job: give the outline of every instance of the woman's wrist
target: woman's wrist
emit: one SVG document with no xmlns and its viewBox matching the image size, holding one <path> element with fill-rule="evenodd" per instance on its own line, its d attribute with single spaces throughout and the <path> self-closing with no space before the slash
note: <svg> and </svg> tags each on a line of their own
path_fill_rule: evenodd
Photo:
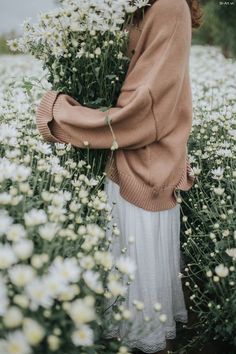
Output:
<svg viewBox="0 0 236 354">
<path fill-rule="evenodd" d="M 52 91 L 47 91 L 43 96 L 37 108 L 36 113 L 36 124 L 39 131 L 43 138 L 48 141 L 56 141 L 56 140 L 51 134 L 48 124 L 53 118 L 53 114 L 52 110 L 53 106 L 59 92 L 55 91 L 51 90 Z"/>
</svg>

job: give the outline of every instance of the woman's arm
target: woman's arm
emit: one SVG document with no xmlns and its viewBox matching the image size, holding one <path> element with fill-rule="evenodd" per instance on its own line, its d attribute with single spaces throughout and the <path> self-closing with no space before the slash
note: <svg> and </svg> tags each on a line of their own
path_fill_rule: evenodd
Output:
<svg viewBox="0 0 236 354">
<path fill-rule="evenodd" d="M 149 91 L 146 86 L 140 86 L 137 90 L 128 92 L 122 92 L 119 97 L 119 106 L 110 109 L 106 112 L 103 112 L 98 109 L 93 109 L 81 106 L 78 102 L 68 95 L 58 93 L 54 91 L 50 91 L 44 95 L 42 102 L 37 111 L 37 124 L 39 130 L 46 140 L 51 141 L 63 141 L 78 147 L 85 147 L 84 142 L 88 142 L 91 148 L 112 148 L 114 137 L 119 147 L 123 148 L 130 147 L 138 148 L 154 141 L 156 136 L 154 117 L 151 110 L 152 104 L 152 99 Z M 112 127 L 112 132 L 110 128 L 109 122 Z M 44 113 L 48 109 L 47 115 Z"/>
<path fill-rule="evenodd" d="M 149 9 L 150 13 L 145 24 L 134 56 L 131 63 L 133 68 L 129 70 L 119 96 L 116 107 L 112 107 L 108 112 L 103 112 L 98 109 L 93 109 L 82 106 L 75 100 L 67 95 L 53 91 L 47 92 L 37 110 L 37 127 L 47 141 L 62 141 L 81 148 L 85 148 L 84 141 L 88 142 L 91 148 L 111 148 L 115 136 L 119 148 L 128 149 L 137 149 L 158 140 L 163 134 L 167 134 L 172 127 L 178 101 L 189 57 L 189 51 L 191 43 L 191 19 L 188 7 L 185 0 L 171 1 L 159 0 Z M 114 137 L 108 123 L 108 118 L 111 124 Z"/>
</svg>

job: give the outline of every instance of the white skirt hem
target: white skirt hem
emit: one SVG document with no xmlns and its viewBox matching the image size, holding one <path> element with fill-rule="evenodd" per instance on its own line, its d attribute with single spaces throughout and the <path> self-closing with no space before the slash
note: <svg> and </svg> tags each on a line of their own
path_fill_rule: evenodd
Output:
<svg viewBox="0 0 236 354">
<path fill-rule="evenodd" d="M 176 322 L 188 323 L 188 314 L 185 304 L 181 279 L 179 275 L 180 271 L 181 256 L 180 249 L 180 205 L 168 210 L 153 212 L 139 208 L 122 198 L 119 193 L 119 186 L 107 178 L 105 190 L 107 192 L 109 204 L 113 207 L 112 213 L 113 217 L 111 224 L 116 223 L 120 231 L 120 235 L 116 236 L 110 247 L 114 258 L 118 258 L 121 254 L 121 250 L 127 248 L 127 256 L 134 260 L 137 265 L 137 270 L 135 275 L 135 279 L 128 287 L 128 292 L 125 301 L 123 305 L 131 311 L 133 323 L 139 328 L 145 323 L 144 316 L 152 317 L 155 313 L 153 306 L 157 302 L 162 305 L 161 312 L 167 315 L 167 319 L 165 323 L 158 322 L 147 334 L 137 334 L 128 328 L 125 323 L 121 323 L 117 326 L 107 328 L 104 332 L 104 338 L 120 338 L 121 342 L 129 348 L 141 350 L 145 353 L 154 353 L 166 348 L 166 340 L 176 338 Z M 135 299 L 143 302 L 145 306 L 143 314 L 137 312 L 134 307 L 133 301 Z M 106 237 L 112 239 L 112 227 L 108 227 L 106 233 Z M 134 243 L 129 243 L 130 235 L 135 239 Z M 112 307 L 107 315 L 112 317 Z M 108 305 L 112 304 L 109 299 Z"/>
</svg>

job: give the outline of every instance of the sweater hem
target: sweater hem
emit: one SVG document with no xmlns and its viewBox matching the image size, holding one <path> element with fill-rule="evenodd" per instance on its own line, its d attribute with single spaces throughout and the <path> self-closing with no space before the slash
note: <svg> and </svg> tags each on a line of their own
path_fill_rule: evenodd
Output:
<svg viewBox="0 0 236 354">
<path fill-rule="evenodd" d="M 176 185 L 167 186 L 158 188 L 150 186 L 138 181 L 129 175 L 112 167 L 106 171 L 106 176 L 119 186 L 120 190 L 120 194 L 124 199 L 138 207 L 150 211 L 161 211 L 173 208 L 178 204 L 179 204 L 178 199 L 177 190 L 188 191 L 192 186 L 196 178 L 192 175 L 191 176 L 192 170 L 187 158 L 186 159 L 186 164 L 180 179 Z M 126 177 L 120 179 L 119 176 L 122 176 Z"/>
</svg>

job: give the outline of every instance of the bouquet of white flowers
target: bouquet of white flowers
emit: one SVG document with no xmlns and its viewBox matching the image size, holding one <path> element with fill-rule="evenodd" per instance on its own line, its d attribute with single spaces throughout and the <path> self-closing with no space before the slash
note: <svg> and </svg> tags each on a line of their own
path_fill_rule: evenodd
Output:
<svg viewBox="0 0 236 354">
<path fill-rule="evenodd" d="M 10 48 L 29 53 L 42 61 L 44 68 L 48 70 L 48 80 L 52 85 L 52 89 L 68 94 L 84 105 L 94 108 L 99 108 L 104 111 L 116 103 L 122 85 L 125 78 L 130 60 L 127 56 L 128 34 L 127 27 L 132 22 L 133 14 L 137 9 L 148 5 L 148 0 L 121 0 L 117 1 L 111 0 L 61 0 L 61 7 L 51 12 L 40 15 L 39 21 L 36 25 L 32 25 L 28 22 L 24 22 L 24 32 L 23 37 L 9 41 Z M 96 165 L 98 156 L 105 156 L 102 152 L 93 152 L 89 154 L 89 161 L 91 165 L 96 157 Z M 112 149 L 116 149 L 116 144 L 113 144 Z M 103 166 L 106 158 L 103 157 Z"/>
</svg>

